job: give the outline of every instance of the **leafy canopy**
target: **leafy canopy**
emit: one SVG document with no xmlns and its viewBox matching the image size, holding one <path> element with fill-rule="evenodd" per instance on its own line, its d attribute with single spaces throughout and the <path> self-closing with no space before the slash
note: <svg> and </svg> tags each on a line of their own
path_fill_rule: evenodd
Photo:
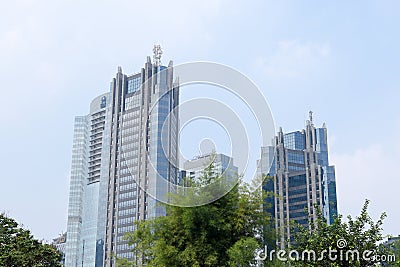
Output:
<svg viewBox="0 0 400 267">
<path fill-rule="evenodd" d="M 328 256 L 329 251 L 325 253 L 322 260 L 314 260 L 313 255 L 309 257 L 306 253 L 304 259 L 290 263 L 294 266 L 375 266 L 376 262 L 374 262 L 372 255 L 366 254 L 364 259 L 363 254 L 364 251 L 373 251 L 378 254 L 385 253 L 382 248 L 378 243 L 383 239 L 382 230 L 382 223 L 387 214 L 383 213 L 375 223 L 367 212 L 369 202 L 367 199 L 359 215 L 355 219 L 348 215 L 346 223 L 341 215 L 336 218 L 333 224 L 329 225 L 320 211 L 319 211 L 315 222 L 310 221 L 310 228 L 304 228 L 298 225 L 294 227 L 294 242 L 290 250 L 295 250 L 299 252 L 301 257 L 302 251 L 314 251 L 316 254 L 315 259 L 321 258 L 322 251 L 332 249 L 331 257 Z M 343 256 L 340 256 L 341 251 L 343 251 Z"/>
<path fill-rule="evenodd" d="M 129 262 L 123 258 L 116 261 L 120 266 L 131 266 L 184 267 L 191 266 L 195 267 L 216 266 L 220 267 L 229 266 L 255 266 L 254 250 L 263 247 L 264 242 L 270 242 L 272 230 L 265 227 L 271 224 L 271 216 L 264 211 L 263 206 L 264 193 L 260 188 L 256 189 L 243 183 L 233 185 L 233 189 L 222 197 L 209 204 L 189 207 L 185 205 L 180 206 L 172 205 L 166 205 L 167 216 L 159 217 L 152 220 L 137 222 L 135 231 L 127 235 L 126 239 L 133 248 L 133 252 L 136 256 L 136 262 Z M 228 186 L 226 180 L 216 174 L 212 166 L 205 170 L 204 174 L 199 181 L 187 180 L 184 184 L 189 184 L 199 189 L 185 191 L 183 194 L 176 194 L 170 197 L 178 198 L 175 203 L 188 203 L 192 204 L 201 203 L 205 199 L 209 199 L 211 193 L 217 195 Z M 205 183 L 208 188 L 204 190 Z"/>
<path fill-rule="evenodd" d="M 60 263 L 62 256 L 54 247 L 48 244 L 44 244 L 35 239 L 28 230 L 21 228 L 15 220 L 6 216 L 5 214 L 0 214 L 0 266 L 9 267 L 54 267 L 61 266 Z"/>
</svg>

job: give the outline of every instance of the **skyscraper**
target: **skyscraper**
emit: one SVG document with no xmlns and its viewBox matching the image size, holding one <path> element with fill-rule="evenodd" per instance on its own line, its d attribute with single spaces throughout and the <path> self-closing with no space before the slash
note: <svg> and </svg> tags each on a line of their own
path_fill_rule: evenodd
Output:
<svg viewBox="0 0 400 267">
<path fill-rule="evenodd" d="M 112 255 L 131 259 L 135 258 L 123 237 L 125 233 L 133 231 L 135 221 L 165 215 L 164 207 L 156 205 L 157 200 L 165 198 L 166 194 L 172 190 L 171 185 L 177 184 L 178 134 L 178 108 L 179 98 L 178 85 L 173 83 L 173 71 L 172 62 L 166 67 L 161 65 L 156 53 L 153 64 L 149 57 L 141 72 L 130 76 L 124 75 L 120 69 L 111 83 L 112 100 L 111 105 L 111 130 L 110 173 L 108 187 L 105 250 L 106 266 L 112 266 Z"/>
<path fill-rule="evenodd" d="M 160 64 L 161 50 L 155 45 L 153 63 L 149 57 L 140 72 L 130 75 L 123 74 L 120 67 L 110 86 L 110 92 L 97 97 L 92 103 L 89 115 L 76 118 L 75 124 L 72 168 L 71 175 L 67 235 L 66 266 L 114 266 L 114 256 L 131 259 L 135 258 L 123 237 L 125 233 L 133 231 L 135 221 L 165 215 L 165 209 L 157 204 L 157 200 L 163 200 L 177 182 L 178 122 L 179 85 L 173 82 L 173 65 L 171 61 L 167 67 Z"/>
<path fill-rule="evenodd" d="M 261 158 L 257 163 L 258 169 L 257 171 L 258 175 L 270 175 L 274 179 L 266 181 L 264 187 L 266 191 L 273 192 L 275 196 L 267 198 L 268 206 L 266 210 L 272 214 L 275 220 L 275 227 L 277 235 L 277 246 L 284 249 L 287 245 L 287 241 L 291 239 L 291 221 L 295 221 L 304 226 L 316 219 L 316 212 L 315 207 L 320 209 L 328 223 L 332 223 L 337 213 L 337 205 L 335 171 L 334 166 L 329 165 L 328 156 L 327 129 L 325 124 L 320 128 L 316 128 L 314 125 L 311 111 L 310 118 L 307 120 L 305 129 L 285 134 L 280 130 L 274 140 L 274 146 L 262 147 L 261 154 Z M 307 208 L 308 214 L 305 211 Z"/>
<path fill-rule="evenodd" d="M 95 265 L 96 259 L 101 261 L 102 255 L 102 251 L 101 246 L 97 246 L 97 242 L 103 243 L 104 237 L 104 230 L 100 232 L 101 226 L 105 224 L 104 219 L 104 204 L 105 196 L 100 191 L 100 184 L 104 184 L 108 176 L 108 159 L 106 155 L 109 145 L 107 135 L 105 130 L 109 107 L 108 104 L 111 94 L 107 93 L 97 97 L 91 102 L 89 115 L 83 116 L 79 116 L 75 118 L 70 185 L 68 214 L 67 235 L 65 266 L 102 266 L 100 265 Z"/>
<path fill-rule="evenodd" d="M 215 174 L 221 175 L 227 179 L 234 180 L 236 181 L 238 174 L 238 168 L 233 163 L 233 158 L 221 153 L 216 154 L 212 153 L 211 154 L 207 154 L 196 157 L 194 159 L 186 161 L 183 165 L 186 176 L 194 180 L 199 179 L 203 174 L 205 169 L 213 163 L 213 170 L 217 173 Z"/>
</svg>

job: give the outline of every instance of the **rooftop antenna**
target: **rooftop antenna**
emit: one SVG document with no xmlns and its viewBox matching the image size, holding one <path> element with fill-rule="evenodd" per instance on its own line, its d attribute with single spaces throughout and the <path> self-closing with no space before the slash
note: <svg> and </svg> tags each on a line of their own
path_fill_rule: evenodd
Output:
<svg viewBox="0 0 400 267">
<path fill-rule="evenodd" d="M 311 124 L 313 124 L 313 112 L 311 111 L 309 111 L 309 119 Z"/>
<path fill-rule="evenodd" d="M 161 45 L 154 45 L 153 52 L 153 56 L 154 64 L 158 66 L 161 65 L 161 57 L 163 52 L 162 51 Z"/>
</svg>

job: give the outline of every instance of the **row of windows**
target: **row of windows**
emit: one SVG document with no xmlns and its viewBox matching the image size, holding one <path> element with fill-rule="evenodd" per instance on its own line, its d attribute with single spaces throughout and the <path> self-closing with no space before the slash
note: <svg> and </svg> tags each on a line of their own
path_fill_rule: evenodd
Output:
<svg viewBox="0 0 400 267">
<path fill-rule="evenodd" d="M 130 182 L 134 181 L 134 179 L 130 174 L 129 176 L 121 177 L 120 176 L 120 181 L 121 183 Z"/>
<path fill-rule="evenodd" d="M 127 244 L 119 244 L 121 245 L 117 245 L 117 250 L 120 251 L 125 250 L 129 250 L 131 249 L 129 245 Z M 120 257 L 122 256 L 118 254 Z"/>
<path fill-rule="evenodd" d="M 119 208 L 122 208 L 135 205 L 136 204 L 136 200 L 129 200 L 127 201 L 119 202 L 118 205 Z"/>
<path fill-rule="evenodd" d="M 138 156 L 139 152 L 138 150 L 133 150 L 131 151 L 122 151 L 121 155 L 124 160 L 125 165 L 132 164 L 137 164 L 138 160 Z"/>
<path fill-rule="evenodd" d="M 140 130 L 140 125 L 136 124 L 128 125 L 124 123 L 123 127 L 122 128 L 122 132 L 123 136 L 125 136 L 134 132 L 139 132 Z"/>
<path fill-rule="evenodd" d="M 125 110 L 129 110 L 134 109 L 138 107 L 140 103 L 140 101 L 126 101 L 125 104 Z"/>
<path fill-rule="evenodd" d="M 288 193 L 289 197 L 292 196 L 298 195 L 301 194 L 307 194 L 307 188 L 300 188 L 302 189 L 290 190 Z"/>
<path fill-rule="evenodd" d="M 125 151 L 132 149 L 139 149 L 139 147 L 137 143 L 138 142 L 133 142 L 129 143 L 125 143 L 127 144 L 124 143 L 122 146 L 122 149 Z"/>
<path fill-rule="evenodd" d="M 133 232 L 134 230 L 134 225 L 128 225 L 130 226 L 119 227 L 118 229 L 118 233 L 120 233 Z"/>
<path fill-rule="evenodd" d="M 292 163 L 303 164 L 305 163 L 304 156 L 303 152 L 297 153 L 293 151 L 289 151 L 288 154 L 288 161 Z"/>
<path fill-rule="evenodd" d="M 132 134 L 122 138 L 122 141 L 125 142 L 136 140 L 138 140 L 139 136 L 138 132 L 137 134 Z"/>
<path fill-rule="evenodd" d="M 296 199 L 296 196 L 298 195 L 289 193 L 289 196 L 290 202 L 295 202 L 297 201 L 293 201 L 291 200 Z M 320 196 L 320 192 L 318 188 L 317 187 L 316 193 L 316 197 L 319 198 Z M 312 197 L 312 189 L 310 187 L 309 191 L 310 193 L 309 195 L 311 199 Z"/>
<path fill-rule="evenodd" d="M 305 169 L 305 167 L 303 166 L 289 165 L 288 168 L 289 171 L 304 171 Z"/>
<path fill-rule="evenodd" d="M 138 117 L 140 113 L 140 109 L 132 111 L 126 111 L 123 116 L 124 122 L 127 120 L 131 119 L 132 118 L 136 118 Z M 134 98 L 127 98 L 125 103 L 134 101 L 136 100 L 131 100 Z"/>
<path fill-rule="evenodd" d="M 304 149 L 305 147 L 305 137 L 302 133 L 298 132 L 292 132 L 294 133 L 289 133 L 284 135 L 284 145 L 286 148 L 293 149 Z"/>
<path fill-rule="evenodd" d="M 305 210 L 303 209 L 308 208 L 307 205 L 307 203 L 303 203 L 305 204 L 291 205 L 289 205 L 289 209 L 290 211 L 299 210 Z"/>
<path fill-rule="evenodd" d="M 292 218 L 301 217 L 307 216 L 307 214 L 303 211 L 299 212 L 293 212 L 288 215 Z"/>
<path fill-rule="evenodd" d="M 81 143 L 75 142 L 74 141 L 73 147 L 73 151 L 74 153 L 78 153 L 80 154 L 85 152 L 86 150 L 86 143 L 80 142 Z"/>
<path fill-rule="evenodd" d="M 137 115 L 135 115 L 134 118 L 128 118 L 124 119 L 122 125 L 123 129 L 128 129 L 132 127 L 135 127 L 136 125 L 137 129 L 140 125 L 140 118 L 139 114 Z"/>
<path fill-rule="evenodd" d="M 132 215 L 136 213 L 136 208 L 132 208 L 134 209 L 129 209 L 119 210 L 118 212 L 118 216 L 123 216 Z"/>
<path fill-rule="evenodd" d="M 128 217 L 124 218 L 119 218 L 118 220 L 118 224 L 121 225 L 125 224 L 132 223 L 135 221 L 134 218 L 135 217 Z"/>
<path fill-rule="evenodd" d="M 125 252 L 123 253 L 117 253 L 117 256 L 120 258 L 126 258 L 130 259 L 133 258 L 133 253 L 131 252 Z"/>
<path fill-rule="evenodd" d="M 127 81 L 127 94 L 129 94 L 135 92 L 139 90 L 141 85 L 141 76 L 134 78 Z"/>
<path fill-rule="evenodd" d="M 120 185 L 120 191 L 124 191 L 132 189 L 135 189 L 136 187 L 137 186 L 133 183 L 128 183 L 126 184 Z"/>
<path fill-rule="evenodd" d="M 136 116 L 140 115 L 140 108 L 138 107 L 137 109 L 133 110 L 125 111 L 123 115 L 123 117 L 124 119 L 131 118 L 136 115 Z M 125 100 L 125 103 L 137 101 L 141 100 L 137 97 L 130 97 Z"/>
<path fill-rule="evenodd" d="M 131 125 L 140 125 L 141 119 L 140 121 L 140 117 L 136 117 L 130 120 L 129 121 L 129 125 L 127 121 L 128 120 L 124 120 L 122 124 L 118 125 L 118 136 L 120 136 L 120 131 L 124 132 L 125 131 L 130 128 Z M 118 120 L 118 123 L 120 123 L 120 120 Z M 114 127 L 111 129 L 114 130 Z"/>
<path fill-rule="evenodd" d="M 120 171 L 119 173 L 121 177 L 129 175 L 130 176 L 135 176 L 135 174 L 137 171 L 137 165 L 133 165 L 132 161 L 130 160 L 128 161 L 124 161 L 122 164 L 125 168 L 120 169 Z"/>
<path fill-rule="evenodd" d="M 307 201 L 307 196 L 300 196 L 302 197 L 291 198 L 290 201 L 292 203 L 304 201 Z"/>
<path fill-rule="evenodd" d="M 290 177 L 289 178 L 289 182 L 288 180 L 289 187 L 292 187 L 306 185 L 306 175 L 304 174 L 302 175 L 298 175 Z"/>
<path fill-rule="evenodd" d="M 137 164 L 139 156 L 138 156 L 136 152 L 130 152 L 126 153 L 122 153 L 121 158 L 121 166 L 120 164 L 121 170 L 124 168 L 128 168 L 131 170 L 129 171 L 136 170 L 137 168 Z M 127 173 L 126 171 L 125 173 Z"/>
<path fill-rule="evenodd" d="M 84 129 L 79 129 L 79 130 L 75 128 L 74 135 L 73 134 L 74 139 L 79 139 L 77 138 L 81 139 L 85 138 L 87 135 L 87 133 L 82 131 Z M 82 144 L 84 142 L 80 141 L 76 141 L 77 144 L 78 142 Z"/>
<path fill-rule="evenodd" d="M 136 191 L 130 191 L 132 192 L 120 193 L 119 195 L 119 199 L 123 199 L 136 197 L 137 193 Z"/>
</svg>

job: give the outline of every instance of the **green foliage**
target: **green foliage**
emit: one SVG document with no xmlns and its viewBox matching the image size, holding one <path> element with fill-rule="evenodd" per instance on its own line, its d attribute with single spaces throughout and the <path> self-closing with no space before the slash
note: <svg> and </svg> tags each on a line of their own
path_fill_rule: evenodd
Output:
<svg viewBox="0 0 400 267">
<path fill-rule="evenodd" d="M 388 254 L 396 256 L 395 257 L 395 262 L 392 262 L 387 265 L 391 266 L 395 266 L 399 267 L 400 265 L 400 240 L 399 238 L 398 240 L 391 244 L 387 247 L 388 251 Z M 400 236 L 398 237 L 400 238 Z"/>
<path fill-rule="evenodd" d="M 261 190 L 256 190 L 247 185 L 237 185 L 228 193 L 210 204 L 189 207 L 166 205 L 167 216 L 161 217 L 151 220 L 137 222 L 135 231 L 125 236 L 133 248 L 133 252 L 137 257 L 137 261 L 128 265 L 126 261 L 122 260 L 117 261 L 120 266 L 140 266 L 174 267 L 184 267 L 191 266 L 195 267 L 216 266 L 220 267 L 229 266 L 253 266 L 254 260 L 254 249 L 263 247 L 263 243 L 270 235 L 265 235 L 266 231 L 262 231 L 265 225 L 270 225 L 270 216 L 263 211 L 263 195 Z M 200 203 L 205 199 L 209 198 L 211 194 L 218 194 L 226 188 L 221 177 L 215 177 L 212 166 L 206 170 L 204 176 L 197 183 L 202 186 L 214 184 L 205 190 L 196 190 L 188 191 L 183 194 L 171 196 L 177 198 L 179 203 L 188 203 L 193 204 Z M 190 184 L 196 184 L 192 180 Z"/>
<path fill-rule="evenodd" d="M 316 222 L 310 222 L 311 229 L 298 226 L 293 230 L 295 242 L 291 248 L 297 251 L 301 254 L 304 250 L 312 250 L 316 252 L 316 259 L 320 257 L 323 250 L 336 250 L 339 252 L 331 254 L 333 259 L 336 254 L 338 259 L 332 260 L 328 257 L 328 253 L 325 253 L 324 259 L 319 261 L 308 260 L 302 261 L 295 261 L 290 264 L 294 266 L 375 266 L 375 262 L 365 260 L 361 254 L 365 251 L 375 251 L 379 254 L 384 252 L 377 243 L 383 239 L 382 232 L 382 226 L 386 213 L 382 214 L 376 223 L 371 218 L 367 212 L 369 201 L 367 200 L 363 207 L 360 215 L 353 219 L 350 215 L 345 223 L 341 215 L 337 217 L 332 225 L 328 225 L 321 212 L 318 212 Z M 350 250 L 357 250 L 360 257 L 354 256 L 349 252 L 348 257 L 346 254 Z M 343 257 L 339 257 L 341 249 L 343 252 Z"/>
<path fill-rule="evenodd" d="M 62 256 L 53 246 L 39 242 L 40 241 L 34 239 L 30 232 L 20 227 L 16 221 L 8 217 L 4 214 L 0 214 L 0 266 L 9 267 L 54 267 L 61 266 L 60 262 Z"/>
<path fill-rule="evenodd" d="M 394 254 L 396 258 L 395 258 L 396 260 L 394 264 L 393 265 L 393 266 L 397 266 L 399 267 L 400 265 L 400 239 L 398 242 L 397 240 L 396 246 L 394 252 Z"/>
<path fill-rule="evenodd" d="M 256 262 L 254 255 L 255 250 L 260 248 L 259 244 L 256 239 L 255 239 L 251 237 L 247 237 L 241 239 L 234 244 L 228 251 L 229 262 L 229 266 L 234 267 L 238 267 L 253 266 L 257 263 Z"/>
<path fill-rule="evenodd" d="M 400 266 L 400 239 L 395 243 L 394 250 L 394 254 L 396 258 L 396 262 L 397 266 Z"/>
</svg>

